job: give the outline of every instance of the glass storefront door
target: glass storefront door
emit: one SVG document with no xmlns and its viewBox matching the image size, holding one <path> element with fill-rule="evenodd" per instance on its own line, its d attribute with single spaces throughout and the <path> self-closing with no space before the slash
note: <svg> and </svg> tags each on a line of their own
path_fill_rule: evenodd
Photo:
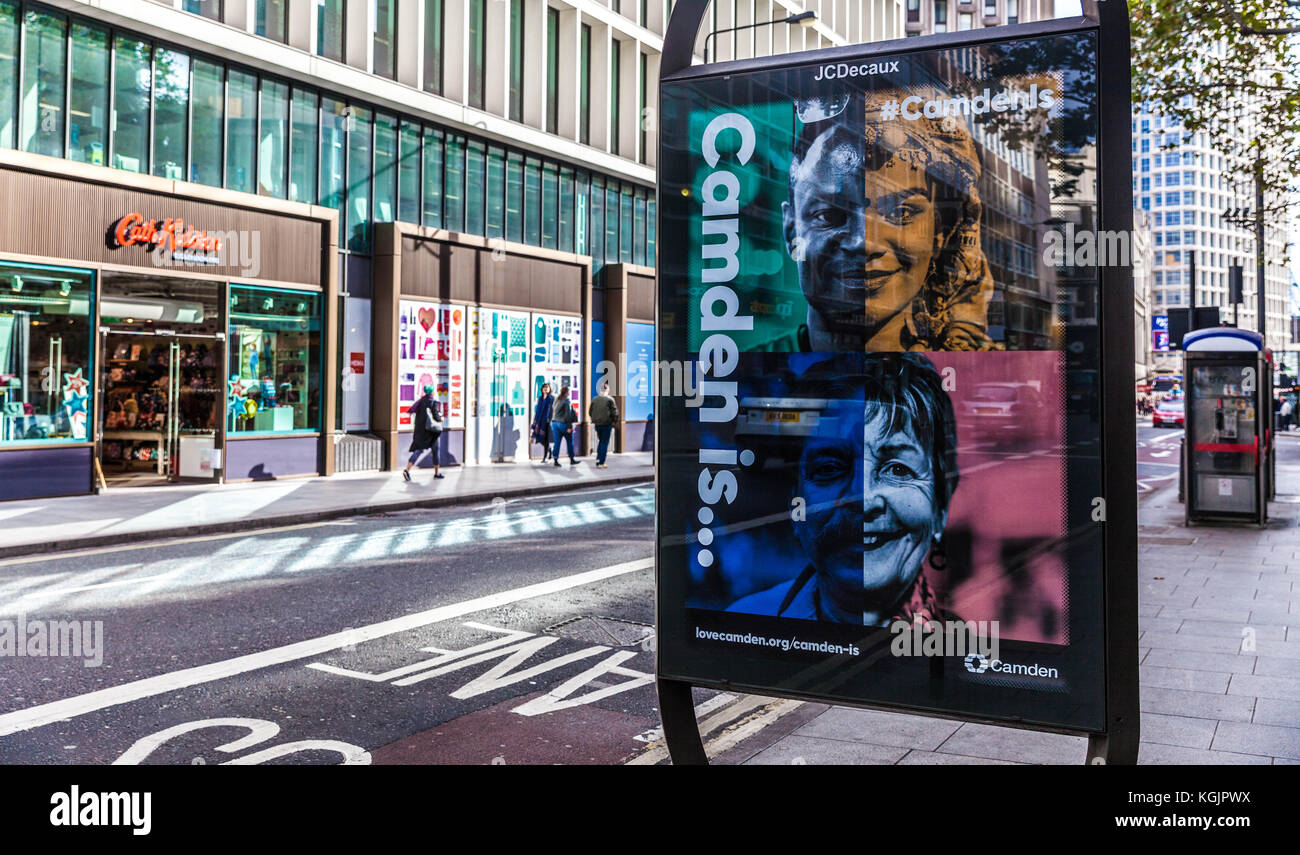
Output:
<svg viewBox="0 0 1300 855">
<path fill-rule="evenodd" d="M 182 479 L 213 479 L 219 471 L 225 346 L 221 317 L 221 284 L 106 275 L 101 310 L 103 352 L 102 357 L 101 466 L 109 485 L 151 484 Z"/>
</svg>

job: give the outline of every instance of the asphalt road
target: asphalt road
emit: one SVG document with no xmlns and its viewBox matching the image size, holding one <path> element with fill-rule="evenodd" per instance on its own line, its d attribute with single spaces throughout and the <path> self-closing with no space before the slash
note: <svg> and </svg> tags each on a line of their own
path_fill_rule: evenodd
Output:
<svg viewBox="0 0 1300 855">
<path fill-rule="evenodd" d="M 80 655 L 5 658 L 0 669 L 0 763 L 67 763 L 618 763 L 639 754 L 658 736 L 659 720 L 653 684 L 652 490 L 634 484 L 481 506 L 370 515 L 274 530 L 149 543 L 0 561 L 0 622 L 74 620 L 84 636 Z M 1139 488 L 1146 495 L 1176 482 L 1179 431 L 1138 424 Z M 979 448 L 985 466 L 1028 465 L 1016 449 Z M 1300 435 L 1279 438 L 1281 459 L 1300 461 Z M 730 698 L 699 692 L 697 702 L 723 709 Z"/>
<path fill-rule="evenodd" d="M 653 528 L 651 489 L 639 485 L 528 499 L 491 506 L 373 515 L 316 525 L 0 562 L 0 619 L 84 621 L 88 643 L 99 621 L 103 645 L 85 644 L 82 658 L 13 658 L 0 671 L 0 763 L 108 763 L 335 762 L 616 763 L 645 744 L 636 737 L 658 726 L 653 684 L 651 536 Z"/>
</svg>

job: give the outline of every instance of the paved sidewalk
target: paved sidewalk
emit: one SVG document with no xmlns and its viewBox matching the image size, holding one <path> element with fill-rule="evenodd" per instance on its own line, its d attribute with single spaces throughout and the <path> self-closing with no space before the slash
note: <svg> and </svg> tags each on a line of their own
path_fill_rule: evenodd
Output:
<svg viewBox="0 0 1300 855">
<path fill-rule="evenodd" d="M 182 485 L 112 488 L 98 495 L 0 503 L 0 557 L 104 545 L 138 539 L 248 530 L 315 521 L 368 512 L 473 503 L 609 484 L 647 482 L 654 478 L 650 453 L 610 454 L 607 469 L 596 470 L 594 455 L 558 468 L 537 461 L 443 468 L 444 479 L 434 481 L 432 469 L 415 470 L 409 483 L 397 472 L 348 473 L 329 477 L 224 485 Z"/>
<path fill-rule="evenodd" d="M 1175 483 L 1142 501 L 1139 514 L 1141 764 L 1300 764 L 1300 495 L 1282 495 L 1270 505 L 1270 528 L 1184 526 Z M 713 759 L 723 764 L 1082 764 L 1086 756 L 1086 739 L 908 715 L 807 704 L 778 718 L 769 728 Z M 1278 466 L 1278 482 L 1287 493 L 1300 490 L 1300 465 Z"/>
</svg>

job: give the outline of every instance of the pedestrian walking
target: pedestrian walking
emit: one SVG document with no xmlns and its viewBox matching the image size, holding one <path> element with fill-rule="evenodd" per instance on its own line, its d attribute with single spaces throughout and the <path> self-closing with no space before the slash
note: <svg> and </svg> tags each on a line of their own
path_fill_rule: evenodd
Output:
<svg viewBox="0 0 1300 855">
<path fill-rule="evenodd" d="M 561 441 L 566 441 L 571 465 L 579 463 L 574 456 L 573 435 L 573 426 L 578 420 L 578 416 L 571 402 L 569 388 L 566 386 L 561 388 L 553 406 L 551 426 L 551 431 L 553 443 L 552 456 L 556 467 L 560 466 L 559 458 Z"/>
<path fill-rule="evenodd" d="M 531 434 L 533 441 L 540 444 L 543 449 L 542 463 L 546 462 L 550 456 L 551 439 L 550 430 L 554 400 L 550 383 L 544 383 L 534 409 L 534 416 L 531 427 Z"/>
<path fill-rule="evenodd" d="M 432 453 L 435 479 L 440 479 L 444 477 L 440 472 L 439 441 L 443 426 L 438 404 L 433 398 L 434 387 L 426 384 L 423 388 L 424 395 L 408 408 L 407 413 L 412 415 L 414 430 L 412 441 L 409 448 L 410 456 L 402 472 L 405 481 L 411 481 L 410 470 L 427 453 Z"/>
<path fill-rule="evenodd" d="M 614 428 L 620 420 L 620 414 L 616 403 L 609 393 L 609 383 L 603 383 L 598 394 L 589 403 L 588 414 L 595 428 L 598 439 L 596 468 L 607 468 L 606 459 L 611 435 Z"/>
<path fill-rule="evenodd" d="M 1280 414 L 1281 420 L 1280 429 L 1284 431 L 1289 431 L 1294 408 L 1290 397 L 1283 395 L 1280 410 Z"/>
</svg>

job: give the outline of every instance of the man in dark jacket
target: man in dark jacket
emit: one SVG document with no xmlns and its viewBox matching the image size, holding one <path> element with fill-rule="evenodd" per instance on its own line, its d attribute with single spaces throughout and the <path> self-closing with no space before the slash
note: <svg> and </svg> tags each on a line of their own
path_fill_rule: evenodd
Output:
<svg viewBox="0 0 1300 855">
<path fill-rule="evenodd" d="M 607 468 L 606 459 L 611 435 L 614 427 L 620 419 L 620 415 L 616 402 L 609 394 L 609 383 L 603 383 L 600 388 L 600 393 L 591 400 L 588 410 L 588 414 L 594 426 L 598 437 L 597 457 L 596 468 Z"/>
<path fill-rule="evenodd" d="M 556 467 L 560 466 L 559 459 L 561 440 L 567 444 L 571 465 L 575 465 L 579 462 L 575 459 L 572 432 L 572 426 L 579 420 L 576 411 L 571 402 L 569 388 L 566 386 L 561 388 L 560 392 L 554 403 L 551 426 L 553 442 L 552 456 Z"/>
<path fill-rule="evenodd" d="M 423 388 L 424 395 L 410 406 L 407 411 L 412 417 L 414 430 L 408 462 L 402 471 L 404 480 L 410 481 L 410 470 L 427 452 L 432 452 L 435 472 L 434 478 L 440 479 L 444 477 L 440 472 L 439 441 L 442 429 L 442 420 L 438 404 L 433 398 L 433 387 L 426 384 Z"/>
</svg>

